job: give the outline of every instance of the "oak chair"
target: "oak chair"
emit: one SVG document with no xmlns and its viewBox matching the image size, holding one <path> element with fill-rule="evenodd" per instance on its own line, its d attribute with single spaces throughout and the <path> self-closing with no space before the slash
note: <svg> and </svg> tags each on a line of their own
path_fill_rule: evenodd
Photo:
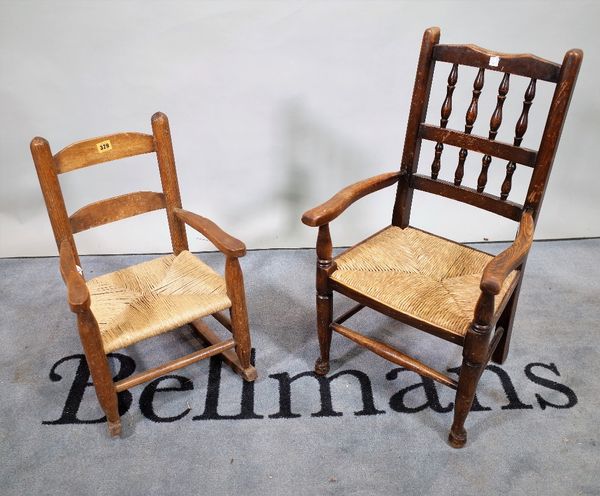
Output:
<svg viewBox="0 0 600 496">
<path fill-rule="evenodd" d="M 325 203 L 304 213 L 302 220 L 307 226 L 318 227 L 316 289 L 317 325 L 320 353 L 314 369 L 317 374 L 326 375 L 329 369 L 332 330 L 388 360 L 456 390 L 454 420 L 449 435 L 449 443 L 456 448 L 464 446 L 467 436 L 464 424 L 471 407 L 480 376 L 489 360 L 502 364 L 507 356 L 522 277 L 551 168 L 583 55 L 582 51 L 575 49 L 567 52 L 561 65 L 528 54 L 512 55 L 494 52 L 472 45 L 439 45 L 440 29 L 433 26 L 425 31 L 419 57 L 400 170 L 377 176 L 346 187 Z M 496 257 L 409 226 L 413 190 L 423 191 L 475 206 L 520 223 L 515 242 Z M 463 359 L 458 381 L 383 343 L 353 330 L 342 324 L 365 306 L 462 347 Z M 396 183 L 397 191 L 391 225 L 333 258 L 329 223 L 361 197 Z M 534 99 L 537 79 L 553 83 L 555 87 L 539 148 L 532 150 L 520 146 L 528 124 L 528 113 Z M 529 79 L 512 144 L 495 140 L 502 118 L 502 110 L 511 78 L 521 76 Z M 464 131 L 447 129 L 460 65 L 477 68 Z M 503 75 L 497 93 L 497 103 L 490 120 L 488 138 L 471 134 L 478 111 L 478 100 L 483 88 L 485 71 L 500 71 Z M 434 68 L 439 62 L 449 63 L 450 68 L 439 127 L 425 122 Z M 508 200 L 516 165 L 533 168 L 524 204 Z M 466 158 L 469 152 L 483 153 L 476 188 L 462 185 Z M 438 179 L 445 144 L 459 148 L 458 161 L 453 161 L 454 181 Z M 492 156 L 499 159 L 494 167 L 505 163 L 505 177 L 498 193 L 485 191 Z M 422 139 L 436 142 L 429 174 L 417 174 Z M 332 305 L 333 290 L 359 303 L 334 321 Z"/>
<path fill-rule="evenodd" d="M 168 120 L 165 114 L 157 113 L 152 116 L 152 134 L 132 133 L 114 134 L 73 143 L 53 155 L 45 138 L 35 137 L 31 143 L 31 150 L 60 257 L 60 270 L 67 289 L 68 302 L 72 311 L 77 314 L 79 333 L 99 402 L 106 415 L 110 435 L 117 436 L 121 430 L 117 393 L 214 355 L 223 354 L 225 361 L 247 381 L 254 381 L 257 374 L 250 362 L 251 348 L 242 272 L 238 259 L 245 255 L 246 249 L 243 243 L 226 233 L 210 220 L 182 209 Z M 174 253 L 86 281 L 83 276 L 73 235 L 91 228 L 159 209 L 165 209 Z M 110 198 L 86 205 L 68 216 L 57 175 L 81 168 L 126 157 L 156 152 L 163 192 L 141 191 Z M 208 346 L 193 353 L 114 383 L 106 354 L 190 323 Z M 210 240 L 226 257 L 224 278 L 189 252 L 185 228 L 186 224 Z M 221 340 L 200 318 L 212 316 L 233 334 L 233 338 Z M 229 310 L 230 318 L 223 314 L 222 310 Z"/>
</svg>

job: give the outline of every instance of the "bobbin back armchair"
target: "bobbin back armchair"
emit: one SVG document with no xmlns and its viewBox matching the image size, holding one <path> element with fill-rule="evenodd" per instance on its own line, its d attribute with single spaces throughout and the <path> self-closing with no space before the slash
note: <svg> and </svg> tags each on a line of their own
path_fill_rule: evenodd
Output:
<svg viewBox="0 0 600 496">
<path fill-rule="evenodd" d="M 31 150 L 60 257 L 60 270 L 67 289 L 68 302 L 72 311 L 77 314 L 78 329 L 99 402 L 106 415 L 110 434 L 114 436 L 122 432 L 116 393 L 217 354 L 223 354 L 225 361 L 248 382 L 256 379 L 256 372 L 250 361 L 251 348 L 242 272 L 238 259 L 245 255 L 246 248 L 242 242 L 229 235 L 208 219 L 182 209 L 168 120 L 165 114 L 157 113 L 152 116 L 152 134 L 122 133 L 95 138 L 71 144 L 53 155 L 47 141 L 39 136 L 31 141 Z M 91 228 L 159 209 L 165 209 L 174 253 L 85 281 L 73 235 Z M 147 153 L 156 153 L 163 192 L 139 191 L 91 203 L 68 215 L 57 175 L 96 164 Z M 190 323 L 208 346 L 185 356 L 114 383 L 106 354 L 111 352 Z M 209 240 L 226 256 L 224 278 L 189 252 L 185 227 L 186 223 Z M 234 335 L 231 339 L 221 340 L 200 318 L 211 315 Z M 223 310 L 229 310 L 230 318 L 223 314 Z"/>
<path fill-rule="evenodd" d="M 317 249 L 317 325 L 320 353 L 314 369 L 319 375 L 328 373 L 332 330 L 392 362 L 457 390 L 453 421 L 449 436 L 452 447 L 462 447 L 466 441 L 465 420 L 471 408 L 479 378 L 489 360 L 503 363 L 507 355 L 523 272 L 550 172 L 583 54 L 580 50 L 568 50 L 561 65 L 530 55 L 511 55 L 494 52 L 472 45 L 439 45 L 440 29 L 431 27 L 424 32 L 412 98 L 400 171 L 380 175 L 349 186 L 321 205 L 306 212 L 301 219 L 307 226 L 318 227 Z M 414 189 L 472 205 L 515 221 L 520 225 L 514 243 L 496 257 L 409 226 L 411 207 Z M 405 323 L 463 347 L 463 359 L 458 381 L 384 343 L 350 329 L 342 323 L 364 307 L 369 307 Z M 354 202 L 366 195 L 397 183 L 397 193 L 390 226 L 333 258 L 329 224 Z M 534 99 L 538 79 L 556 84 L 539 148 L 535 151 L 520 146 L 528 125 L 528 113 Z M 529 79 L 512 144 L 496 141 L 511 78 L 524 77 Z M 464 131 L 448 129 L 447 125 L 452 109 L 452 99 L 461 65 L 477 68 L 470 104 L 467 108 Z M 499 71 L 503 74 L 497 93 L 497 103 L 491 116 L 488 138 L 472 134 L 486 71 Z M 440 61 L 451 65 L 439 127 L 425 122 L 434 68 Z M 516 165 L 533 168 L 524 204 L 508 200 Z M 438 178 L 445 146 L 459 148 L 453 182 Z M 462 184 L 468 152 L 483 154 L 476 187 L 469 187 Z M 493 157 L 499 159 L 493 165 L 505 164 L 505 176 L 499 192 L 486 192 L 488 171 Z M 422 139 L 436 143 L 428 175 L 417 173 Z M 333 290 L 359 303 L 334 321 L 332 305 Z"/>
</svg>

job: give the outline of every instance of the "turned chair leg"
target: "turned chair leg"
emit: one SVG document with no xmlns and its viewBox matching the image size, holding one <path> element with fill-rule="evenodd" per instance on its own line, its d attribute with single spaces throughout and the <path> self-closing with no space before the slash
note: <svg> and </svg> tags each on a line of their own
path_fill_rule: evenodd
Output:
<svg viewBox="0 0 600 496">
<path fill-rule="evenodd" d="M 316 280 L 316 286 L 317 328 L 320 351 L 320 355 L 315 364 L 315 373 L 321 376 L 326 375 L 329 371 L 329 361 L 331 340 L 332 332 L 331 325 L 333 317 L 333 298 L 332 291 L 329 284 L 329 277 L 330 273 L 334 268 L 332 257 L 332 243 L 328 223 L 319 227 L 316 251 L 317 257 Z"/>
<path fill-rule="evenodd" d="M 226 261 L 225 275 L 228 295 L 232 303 L 230 310 L 232 330 L 232 332 L 236 345 L 235 350 L 243 370 L 242 374 L 244 379 L 249 382 L 254 381 L 257 377 L 257 373 L 255 367 L 251 365 L 251 341 L 249 329 L 244 287 L 243 276 L 238 259 L 233 257 L 228 257 Z"/>
<path fill-rule="evenodd" d="M 463 360 L 459 377 L 454 409 L 454 418 L 448 439 L 451 446 L 455 448 L 460 448 L 464 446 L 467 440 L 467 434 L 464 424 L 471 409 L 479 379 L 489 359 L 490 336 L 492 328 L 490 323 L 494 310 L 494 294 L 482 292 L 478 300 L 475 310 L 475 319 L 466 334 L 463 349 Z"/>
<path fill-rule="evenodd" d="M 458 383 L 458 387 L 455 399 L 454 414 L 454 418 L 448 439 L 451 446 L 455 448 L 462 448 L 465 444 L 467 440 L 467 433 L 464 425 L 471 408 L 474 398 L 478 382 L 484 365 L 471 363 L 467 360 L 463 359 Z"/>
<path fill-rule="evenodd" d="M 322 376 L 328 374 L 330 367 L 329 363 L 330 355 L 330 351 L 332 332 L 331 326 L 333 313 L 332 294 L 324 295 L 317 294 L 316 298 L 317 314 L 317 328 L 320 351 L 320 357 L 316 360 L 315 367 L 315 373 Z"/>
</svg>

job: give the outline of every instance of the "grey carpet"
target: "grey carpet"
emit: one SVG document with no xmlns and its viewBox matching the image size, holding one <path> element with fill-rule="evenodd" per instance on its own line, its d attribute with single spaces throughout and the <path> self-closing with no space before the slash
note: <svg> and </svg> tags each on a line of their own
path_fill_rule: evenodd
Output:
<svg viewBox="0 0 600 496">
<path fill-rule="evenodd" d="M 123 416 L 124 434 L 121 439 L 109 439 L 105 423 L 71 423 L 102 418 L 92 388 L 84 387 L 85 371 L 77 355 L 82 354 L 73 316 L 68 310 L 56 258 L 0 259 L 1 326 L 0 331 L 0 414 L 0 493 L 4 495 L 41 494 L 171 494 L 242 495 L 525 494 L 600 494 L 598 411 L 599 407 L 598 306 L 600 299 L 600 239 L 535 243 L 527 268 L 509 359 L 503 367 L 485 372 L 478 391 L 478 407 L 468 418 L 469 443 L 464 450 L 452 450 L 445 442 L 452 414 L 447 411 L 454 394 L 450 389 L 425 383 L 416 375 L 396 367 L 334 335 L 332 374 L 349 370 L 331 382 L 331 406 L 326 386 L 321 399 L 318 381 L 307 374 L 289 384 L 286 379 L 311 370 L 317 351 L 314 323 L 314 250 L 251 251 L 243 260 L 252 333 L 259 378 L 254 388 L 245 390 L 245 411 L 241 412 L 242 380 L 225 367 L 221 371 L 218 406 L 215 410 L 218 359 L 212 362 L 212 386 L 208 389 L 208 360 L 171 374 L 179 377 L 162 381 L 154 395 L 144 384 L 131 390 L 129 411 Z M 395 344 L 443 370 L 460 365 L 460 349 L 365 310 L 348 322 L 350 326 Z M 185 328 L 123 351 L 140 370 L 190 351 L 196 338 Z M 151 258 L 146 256 L 82 257 L 87 277 Z M 201 254 L 202 259 L 218 267 L 223 265 L 220 254 Z M 348 308 L 349 302 L 338 298 L 337 310 Z M 72 410 L 63 412 L 70 392 Z M 497 252 L 501 245 L 485 245 L 488 250 Z"/>
</svg>

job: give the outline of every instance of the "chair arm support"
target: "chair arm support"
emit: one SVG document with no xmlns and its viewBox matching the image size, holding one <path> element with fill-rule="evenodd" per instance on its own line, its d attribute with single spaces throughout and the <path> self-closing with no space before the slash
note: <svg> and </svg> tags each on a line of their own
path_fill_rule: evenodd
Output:
<svg viewBox="0 0 600 496">
<path fill-rule="evenodd" d="M 246 253 L 246 247 L 244 243 L 223 231 L 220 227 L 210 220 L 204 217 L 180 208 L 175 208 L 174 213 L 179 219 L 206 237 L 220 251 L 227 256 L 234 257 L 243 257 Z"/>
<path fill-rule="evenodd" d="M 532 244 L 534 231 L 534 222 L 531 212 L 525 211 L 522 216 L 516 238 L 512 245 L 496 256 L 488 263 L 483 272 L 480 286 L 481 290 L 493 295 L 498 295 L 507 276 L 522 263 L 529 251 Z"/>
<path fill-rule="evenodd" d="M 82 313 L 89 309 L 90 305 L 90 296 L 88 288 L 84 279 L 80 273 L 76 264 L 71 243 L 67 240 L 63 240 L 60 245 L 59 249 L 60 263 L 60 271 L 67 288 L 67 297 L 70 308 L 75 313 Z"/>
<path fill-rule="evenodd" d="M 372 177 L 353 184 L 341 190 L 330 199 L 324 203 L 304 213 L 302 217 L 302 222 L 308 226 L 313 227 L 317 227 L 328 223 L 336 218 L 353 203 L 359 199 L 373 192 L 380 190 L 397 182 L 401 172 L 391 172 Z"/>
</svg>

